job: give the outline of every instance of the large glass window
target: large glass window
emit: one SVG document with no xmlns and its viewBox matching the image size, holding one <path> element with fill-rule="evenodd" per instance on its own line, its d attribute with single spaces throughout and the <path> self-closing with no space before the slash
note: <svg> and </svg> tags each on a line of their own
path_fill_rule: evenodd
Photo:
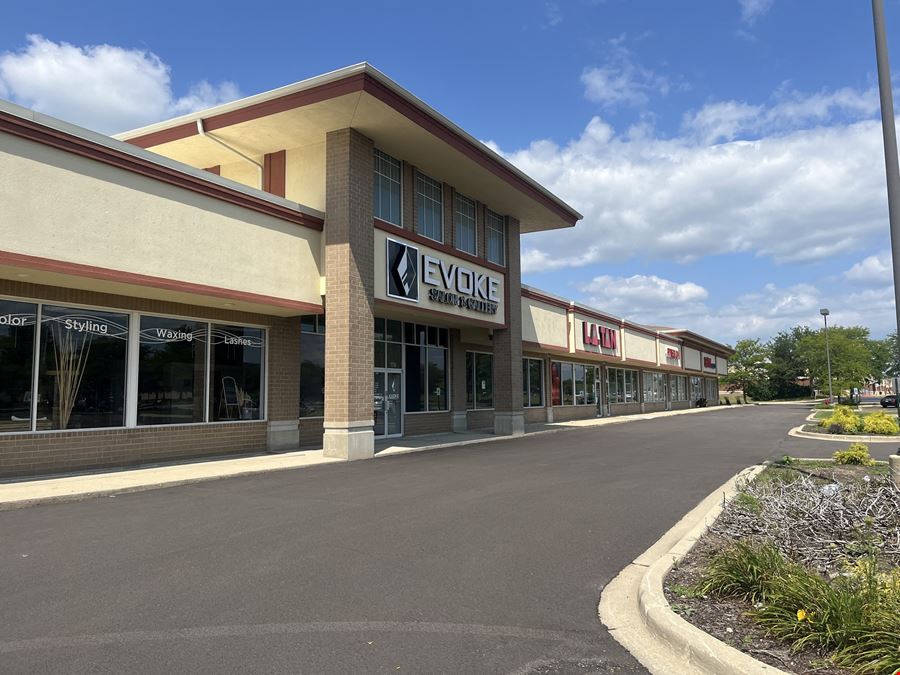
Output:
<svg viewBox="0 0 900 675">
<path fill-rule="evenodd" d="M 612 404 L 631 403 L 639 402 L 640 398 L 640 394 L 638 382 L 638 371 L 629 369 L 611 368 L 607 368 L 607 394 L 608 402 Z"/>
<path fill-rule="evenodd" d="M 442 183 L 417 172 L 416 182 L 417 231 L 424 236 L 439 242 L 443 242 Z"/>
<path fill-rule="evenodd" d="M 551 374 L 551 405 L 556 406 L 562 405 L 561 365 L 561 363 L 553 361 L 551 364 L 550 370 Z"/>
<path fill-rule="evenodd" d="M 129 316 L 122 314 L 45 305 L 42 309 L 37 429 L 71 429 L 125 426 L 125 389 Z"/>
<path fill-rule="evenodd" d="M 455 240 L 456 249 L 475 255 L 477 254 L 476 218 L 476 202 L 457 193 L 454 198 Z"/>
<path fill-rule="evenodd" d="M 147 425 L 204 422 L 207 324 L 188 320 L 143 316 L 140 321 L 138 380 L 137 425 Z"/>
<path fill-rule="evenodd" d="M 551 365 L 551 404 L 555 406 L 562 405 L 596 405 L 596 391 L 597 383 L 595 367 L 588 365 L 553 361 Z"/>
<path fill-rule="evenodd" d="M 443 411 L 448 409 L 447 377 L 447 362 L 448 330 L 444 328 L 408 323 L 402 326 L 405 355 L 405 382 L 406 412 L 424 412 Z M 401 323 L 388 320 L 384 322 L 386 339 L 400 341 Z M 390 342 L 386 342 L 386 351 L 387 367 L 393 368 L 390 354 L 392 346 Z M 376 335 L 380 324 L 376 323 Z M 376 352 L 376 364 L 379 357 Z"/>
<path fill-rule="evenodd" d="M 543 394 L 543 361 L 539 359 L 523 358 L 523 407 L 541 407 L 544 405 Z"/>
<path fill-rule="evenodd" d="M 597 401 L 596 387 L 598 383 L 596 376 L 596 369 L 592 366 L 585 366 L 585 404 L 592 405 L 596 405 Z"/>
<path fill-rule="evenodd" d="M 467 409 L 474 409 L 493 408 L 493 357 L 491 353 L 473 352 L 466 352 L 467 402 Z"/>
<path fill-rule="evenodd" d="M 702 382 L 702 378 L 698 376 L 690 376 L 691 397 L 691 401 L 696 401 L 699 399 L 704 397 L 703 390 Z"/>
<path fill-rule="evenodd" d="M 644 402 L 653 403 L 666 402 L 666 377 L 664 373 L 654 372 L 644 372 Z"/>
<path fill-rule="evenodd" d="M 673 401 L 687 401 L 688 399 L 686 384 L 686 377 L 682 375 L 670 375 L 671 399 Z"/>
<path fill-rule="evenodd" d="M 31 417 L 34 357 L 37 315 L 37 305 L 13 301 L 0 300 L 0 432 L 19 431 L 29 431 L 31 427 Z"/>
<path fill-rule="evenodd" d="M 228 325 L 213 325 L 211 331 L 211 348 L 210 419 L 216 421 L 249 420 L 261 419 L 263 415 L 263 381 L 265 334 L 262 329 Z"/>
<path fill-rule="evenodd" d="M 301 318 L 300 353 L 300 417 L 324 417 L 325 361 L 325 315 L 308 315 Z"/>
<path fill-rule="evenodd" d="M 373 204 L 375 217 L 399 226 L 401 222 L 401 162 L 376 148 L 374 152 L 374 177 Z"/>
<path fill-rule="evenodd" d="M 711 379 L 706 379 L 706 397 L 709 402 L 714 403 L 718 401 L 718 385 L 717 380 Z"/>
<path fill-rule="evenodd" d="M 486 259 L 491 262 L 501 265 L 505 265 L 506 230 L 505 219 L 500 215 L 486 208 L 485 217 L 486 249 Z"/>
</svg>

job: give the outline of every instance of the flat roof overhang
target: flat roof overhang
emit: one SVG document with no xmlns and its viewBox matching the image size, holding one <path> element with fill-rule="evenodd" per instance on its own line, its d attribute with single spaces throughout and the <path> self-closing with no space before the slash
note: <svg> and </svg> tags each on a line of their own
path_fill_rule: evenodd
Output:
<svg viewBox="0 0 900 675">
<path fill-rule="evenodd" d="M 572 227 L 583 216 L 500 156 L 371 66 L 364 63 L 231 103 L 121 134 L 115 137 L 193 166 L 212 166 L 236 161 L 233 154 L 198 133 L 197 121 L 202 119 L 205 130 L 247 154 L 254 156 L 324 142 L 327 132 L 352 127 L 372 139 L 379 149 L 408 161 L 424 172 L 451 184 L 462 193 L 486 204 L 492 209 L 519 219 L 522 233 Z"/>
</svg>

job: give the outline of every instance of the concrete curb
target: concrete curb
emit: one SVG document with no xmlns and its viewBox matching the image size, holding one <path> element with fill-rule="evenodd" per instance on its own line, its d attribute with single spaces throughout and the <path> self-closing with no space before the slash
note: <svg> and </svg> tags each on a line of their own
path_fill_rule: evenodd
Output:
<svg viewBox="0 0 900 675">
<path fill-rule="evenodd" d="M 343 462 L 344 460 L 324 457 L 321 450 L 304 450 L 288 453 L 203 461 L 153 467 L 135 467 L 106 472 L 45 477 L 34 480 L 0 483 L 0 512 L 44 504 L 78 501 L 90 498 L 165 488 L 236 477 Z M 494 442 L 519 440 L 528 436 L 549 434 L 679 415 L 722 410 L 727 406 L 714 406 L 706 408 L 698 408 L 564 422 L 560 422 L 554 428 L 531 431 L 523 436 L 494 436 L 436 443 L 415 447 L 396 447 L 375 454 L 375 459 L 418 452 Z"/>
<path fill-rule="evenodd" d="M 741 471 L 705 499 L 671 529 L 655 544 L 618 575 L 603 591 L 598 609 L 601 620 L 614 638 L 627 649 L 652 673 L 696 673 L 706 675 L 770 675 L 786 672 L 763 663 L 715 638 L 686 621 L 672 610 L 664 595 L 664 579 L 671 568 L 689 552 L 735 494 L 742 483 L 752 479 L 766 467 L 759 465 Z"/>
<path fill-rule="evenodd" d="M 803 424 L 791 429 L 787 434 L 794 437 L 839 442 L 894 443 L 900 442 L 900 435 L 884 436 L 860 435 L 827 434 L 803 431 Z"/>
</svg>

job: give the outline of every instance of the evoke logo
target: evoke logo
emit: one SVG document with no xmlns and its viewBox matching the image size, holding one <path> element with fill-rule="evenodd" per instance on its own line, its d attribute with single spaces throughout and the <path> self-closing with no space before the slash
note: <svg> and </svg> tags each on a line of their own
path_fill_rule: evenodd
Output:
<svg viewBox="0 0 900 675">
<path fill-rule="evenodd" d="M 387 239 L 387 292 L 389 296 L 414 302 L 418 302 L 419 298 L 418 271 L 418 248 L 395 240 Z"/>
</svg>

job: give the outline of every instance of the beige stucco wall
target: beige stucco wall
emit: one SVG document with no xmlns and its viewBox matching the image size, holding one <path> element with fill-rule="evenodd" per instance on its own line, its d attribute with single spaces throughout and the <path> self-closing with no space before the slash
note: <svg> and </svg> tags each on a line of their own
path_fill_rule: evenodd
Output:
<svg viewBox="0 0 900 675">
<path fill-rule="evenodd" d="M 717 357 L 717 369 L 716 371 L 718 375 L 727 375 L 727 359 L 721 357 Z"/>
<path fill-rule="evenodd" d="M 574 314 L 574 336 L 575 346 L 577 350 L 583 350 L 590 353 L 601 354 L 612 356 L 621 356 L 621 348 L 622 342 L 620 330 L 620 326 L 614 323 L 594 318 L 581 314 L 576 311 Z M 616 349 L 610 349 L 602 347 L 602 336 L 598 333 L 598 338 L 601 338 L 601 346 L 585 345 L 583 323 L 585 322 L 602 326 L 614 331 L 616 336 Z"/>
<path fill-rule="evenodd" d="M 220 165 L 220 176 L 257 189 L 262 189 L 260 178 L 260 172 L 259 168 L 247 161 L 236 159 L 236 161 Z M 263 158 L 260 157 L 258 161 L 262 164 Z"/>
<path fill-rule="evenodd" d="M 549 305 L 533 299 L 523 297 L 521 302 L 522 322 L 522 337 L 523 341 L 564 348 L 568 348 L 567 335 L 568 329 L 567 312 L 565 308 Z"/>
<path fill-rule="evenodd" d="M 680 367 L 682 362 L 680 355 L 681 355 L 681 345 L 676 342 L 659 339 L 659 363 L 671 366 Z M 679 358 L 669 358 L 666 352 L 670 349 L 675 349 L 679 354 Z"/>
<path fill-rule="evenodd" d="M 683 349 L 683 366 L 685 369 L 698 371 L 701 370 L 701 355 L 700 351 L 686 346 Z"/>
<path fill-rule="evenodd" d="M 389 234 L 381 229 L 374 229 L 375 287 L 375 298 L 392 302 L 405 309 L 414 310 L 418 308 L 436 312 L 461 320 L 476 320 L 499 325 L 503 325 L 505 317 L 505 275 L 478 265 L 465 261 L 433 248 L 404 239 L 401 232 Z M 422 255 L 429 255 L 442 260 L 446 263 L 454 263 L 478 273 L 486 274 L 498 280 L 497 293 L 497 314 L 490 314 L 430 300 L 429 293 L 430 286 L 423 281 L 423 273 L 421 259 Z M 419 303 L 389 297 L 387 293 L 387 264 L 386 243 L 388 239 L 404 242 L 418 249 L 419 259 L 418 281 L 419 287 Z"/>
<path fill-rule="evenodd" d="M 305 302 L 319 304 L 320 232 L 170 185 L 146 177 L 10 135 L 0 134 L 0 235 L 4 235 L 1 248 L 16 253 Z"/>
<path fill-rule="evenodd" d="M 286 163 L 285 194 L 286 198 L 325 212 L 325 189 L 326 185 L 325 172 L 325 141 L 300 148 L 288 149 L 286 153 Z"/>
<path fill-rule="evenodd" d="M 625 355 L 627 359 L 634 359 L 654 363 L 656 362 L 656 341 L 654 337 L 626 328 L 625 345 Z"/>
</svg>

